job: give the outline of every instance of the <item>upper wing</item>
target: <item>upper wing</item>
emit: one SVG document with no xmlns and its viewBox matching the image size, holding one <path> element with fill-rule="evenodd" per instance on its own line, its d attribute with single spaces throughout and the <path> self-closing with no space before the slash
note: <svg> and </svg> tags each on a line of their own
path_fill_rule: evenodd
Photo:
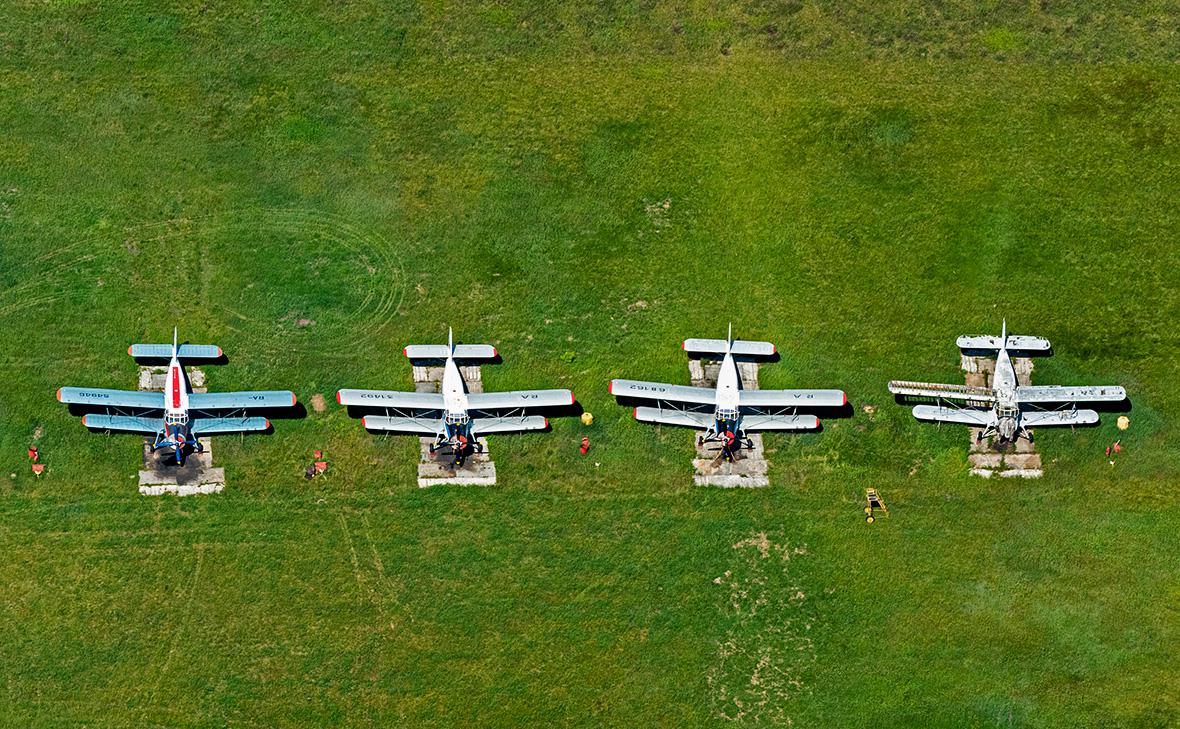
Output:
<svg viewBox="0 0 1180 729">
<path fill-rule="evenodd" d="M 1094 424 L 1100 421 L 1097 411 L 1084 409 L 1073 409 L 1060 411 L 1039 411 L 1025 412 L 1021 414 L 1021 423 L 1026 427 L 1069 425 L 1069 426 Z"/>
<path fill-rule="evenodd" d="M 615 379 L 610 382 L 610 393 L 618 397 L 629 397 L 704 405 L 713 405 L 716 401 L 716 393 L 713 389 L 697 387 L 627 380 L 623 379 Z"/>
<path fill-rule="evenodd" d="M 194 418 L 191 423 L 191 432 L 198 436 L 216 434 L 257 431 L 266 431 L 270 426 L 269 421 L 262 417 L 241 417 L 239 418 Z"/>
<path fill-rule="evenodd" d="M 548 422 L 546 418 L 539 416 L 527 416 L 525 417 L 507 417 L 473 418 L 471 425 L 472 433 L 477 437 L 497 433 L 507 433 L 542 430 L 548 427 Z"/>
<path fill-rule="evenodd" d="M 149 409 L 163 409 L 165 405 L 164 393 L 160 392 L 130 391 L 109 389 L 91 388 L 63 387 L 57 391 L 57 399 L 61 402 L 69 404 L 76 404 L 97 405 L 115 407 Z"/>
<path fill-rule="evenodd" d="M 820 407 L 841 407 L 847 403 L 846 394 L 840 390 L 794 389 L 790 390 L 741 390 L 739 396 L 739 405 L 743 407 L 799 407 L 803 406 Z"/>
<path fill-rule="evenodd" d="M 1052 350 L 1049 340 L 1039 337 L 1024 335 L 1008 335 L 1007 340 L 1007 349 L 1029 352 L 1046 352 Z M 960 349 L 969 350 L 1000 350 L 1002 343 L 1001 337 L 983 335 L 985 336 L 959 336 L 955 342 Z"/>
<path fill-rule="evenodd" d="M 444 396 L 439 393 L 429 393 L 375 390 L 344 389 L 337 392 L 337 403 L 347 406 L 381 407 L 407 409 L 440 410 L 444 408 Z"/>
<path fill-rule="evenodd" d="M 1121 402 L 1127 398 L 1124 387 L 1119 386 L 1053 386 L 1017 386 L 1016 393 L 1018 402 L 1027 403 L 1092 402 L 1105 401 Z"/>
<path fill-rule="evenodd" d="M 573 393 L 567 389 L 549 389 L 545 390 L 515 391 L 484 393 L 470 393 L 467 397 L 469 410 L 489 410 L 528 407 L 551 407 L 572 405 L 575 401 Z"/>
<path fill-rule="evenodd" d="M 820 424 L 819 419 L 812 415 L 754 415 L 742 417 L 741 428 L 747 431 L 788 430 L 810 430 L 817 429 Z"/>
<path fill-rule="evenodd" d="M 188 396 L 190 409 L 199 410 L 258 408 L 293 407 L 296 403 L 296 397 L 292 391 L 243 391 L 242 392 L 192 393 Z"/>
<path fill-rule="evenodd" d="M 972 402 L 989 403 L 993 402 L 995 398 L 993 391 L 987 388 L 971 387 L 960 385 L 903 381 L 891 381 L 888 385 L 889 392 L 898 395 L 963 400 Z"/>
<path fill-rule="evenodd" d="M 161 430 L 162 420 L 158 418 L 151 418 L 124 416 L 112 416 L 97 414 L 88 414 L 82 417 L 83 424 L 90 428 L 136 432 L 146 434 L 156 434 Z"/>
<path fill-rule="evenodd" d="M 913 408 L 913 414 L 916 419 L 927 421 L 956 423 L 980 427 L 986 427 L 994 421 L 995 415 L 992 410 L 977 410 L 963 409 L 926 405 L 918 405 Z"/>
<path fill-rule="evenodd" d="M 641 422 L 675 425 L 700 429 L 708 429 L 714 425 L 714 419 L 710 414 L 675 410 L 663 410 L 652 407 L 637 407 L 634 411 L 634 417 Z"/>
<path fill-rule="evenodd" d="M 441 420 L 416 417 L 365 416 L 361 419 L 363 427 L 367 429 L 406 433 L 414 433 L 429 436 L 437 435 L 442 428 Z"/>
</svg>

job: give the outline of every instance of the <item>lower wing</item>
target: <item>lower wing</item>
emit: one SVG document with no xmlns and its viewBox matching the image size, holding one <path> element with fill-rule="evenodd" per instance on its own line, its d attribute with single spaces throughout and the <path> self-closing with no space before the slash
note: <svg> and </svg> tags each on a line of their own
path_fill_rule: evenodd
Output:
<svg viewBox="0 0 1180 729">
<path fill-rule="evenodd" d="M 920 420 L 934 422 L 945 422 L 963 424 L 978 427 L 986 427 L 994 423 L 995 415 L 992 410 L 978 410 L 950 408 L 927 405 L 918 405 L 913 408 L 913 416 Z"/>
<path fill-rule="evenodd" d="M 741 428 L 746 431 L 782 431 L 813 430 L 819 428 L 820 423 L 819 419 L 811 415 L 751 415 L 742 417 Z"/>
<path fill-rule="evenodd" d="M 1124 388 L 1119 386 L 1018 386 L 1015 391 L 1018 403 L 1054 403 L 1077 402 L 1120 402 L 1126 399 L 1126 393 Z"/>
<path fill-rule="evenodd" d="M 56 396 L 59 401 L 68 404 L 78 404 L 124 408 L 149 409 L 163 409 L 165 405 L 164 394 L 160 392 L 133 391 L 93 388 L 63 387 L 58 390 Z"/>
<path fill-rule="evenodd" d="M 743 407 L 780 408 L 795 407 L 841 407 L 847 403 L 847 396 L 842 390 L 792 389 L 790 390 L 741 390 L 739 396 L 739 404 Z"/>
<path fill-rule="evenodd" d="M 528 416 L 524 417 L 506 417 L 502 418 L 490 417 L 473 418 L 471 422 L 471 432 L 477 437 L 490 434 L 522 432 L 543 430 L 548 427 L 548 420 L 541 416 Z"/>
<path fill-rule="evenodd" d="M 261 431 L 265 431 L 270 427 L 269 422 L 266 418 L 258 417 L 243 417 L 241 418 L 196 418 L 192 421 L 190 429 L 193 435 L 199 436 L 216 434 Z"/>
<path fill-rule="evenodd" d="M 575 401 L 573 393 L 567 389 L 549 389 L 545 390 L 516 391 L 483 393 L 470 393 L 467 397 L 469 410 L 485 410 L 508 409 L 531 407 L 555 407 L 572 405 Z"/>
<path fill-rule="evenodd" d="M 114 430 L 154 435 L 160 431 L 163 423 L 160 418 L 150 418 L 126 416 L 115 416 L 96 414 L 87 414 L 81 419 L 85 427 L 106 430 Z"/>
<path fill-rule="evenodd" d="M 442 419 L 437 419 L 410 417 L 395 417 L 368 415 L 361 419 L 363 427 L 369 430 L 414 434 L 429 436 L 438 435 L 442 430 Z"/>
<path fill-rule="evenodd" d="M 648 407 L 639 407 L 634 409 L 634 417 L 641 422 L 689 427 L 696 429 L 711 429 L 715 424 L 714 418 L 710 414 Z"/>
<path fill-rule="evenodd" d="M 1061 411 L 1038 411 L 1022 412 L 1021 417 L 1021 424 L 1025 427 L 1066 426 L 1088 425 L 1098 423 L 1100 418 L 1096 411 L 1084 409 L 1076 409 Z"/>
<path fill-rule="evenodd" d="M 629 397 L 697 405 L 716 405 L 716 393 L 714 389 L 707 388 L 637 381 L 622 379 L 611 380 L 609 392 L 617 397 Z"/>
<path fill-rule="evenodd" d="M 296 397 L 292 391 L 244 391 L 240 392 L 194 393 L 189 394 L 189 409 L 200 410 L 262 408 L 293 407 L 296 403 Z"/>
</svg>

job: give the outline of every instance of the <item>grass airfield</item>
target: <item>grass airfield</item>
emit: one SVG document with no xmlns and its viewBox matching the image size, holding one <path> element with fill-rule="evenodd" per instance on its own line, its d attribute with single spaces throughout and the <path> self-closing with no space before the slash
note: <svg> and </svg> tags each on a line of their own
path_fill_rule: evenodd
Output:
<svg viewBox="0 0 1180 729">
<path fill-rule="evenodd" d="M 1079 6 L 930 11 L 905 2 L 876 5 L 595 6 L 291 5 L 10 4 L 0 11 L 0 405 L 0 725 L 215 727 L 564 724 L 622 726 L 1170 727 L 1180 723 L 1178 513 L 1180 302 L 1178 96 L 1173 5 L 1130 5 L 1096 16 Z M 183 340 L 220 344 L 230 363 L 206 369 L 211 389 L 293 388 L 304 404 L 324 393 L 328 411 L 276 423 L 274 435 L 215 442 L 230 485 L 219 497 L 144 498 L 135 491 L 140 439 L 91 434 L 52 397 L 59 385 L 134 387 L 130 342 L 165 340 L 175 324 Z M 775 341 L 784 358 L 762 369 L 762 387 L 842 387 L 856 413 L 805 436 L 767 435 L 772 487 L 743 493 L 691 487 L 692 433 L 638 425 L 606 392 L 611 376 L 688 383 L 682 338 L 723 335 L 730 320 L 739 336 Z M 1038 481 L 988 481 L 967 477 L 967 429 L 921 425 L 884 390 L 889 378 L 960 381 L 955 335 L 997 332 L 1004 316 L 1014 332 L 1048 336 L 1057 355 L 1037 362 L 1035 384 L 1124 384 L 1134 403 L 1123 455 L 1112 469 L 1102 449 L 1120 435 L 1110 414 L 1093 430 L 1037 432 L 1047 474 Z M 462 341 L 495 343 L 505 362 L 483 369 L 487 388 L 571 387 L 596 422 L 554 421 L 553 433 L 491 438 L 498 487 L 417 489 L 417 439 L 371 437 L 330 400 L 338 387 L 411 388 L 404 344 L 442 341 L 450 324 Z M 866 526 L 861 509 L 864 487 L 879 488 L 892 515 Z M 315 447 L 332 462 L 329 479 L 306 482 L 300 476 Z M 35 432 L 49 472 L 35 481 L 24 454 Z"/>
</svg>

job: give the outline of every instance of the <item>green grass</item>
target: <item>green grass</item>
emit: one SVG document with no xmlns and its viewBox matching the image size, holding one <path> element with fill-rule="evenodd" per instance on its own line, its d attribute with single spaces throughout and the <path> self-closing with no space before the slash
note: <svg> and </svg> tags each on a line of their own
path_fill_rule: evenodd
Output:
<svg viewBox="0 0 1180 729">
<path fill-rule="evenodd" d="M 956 5 L 753 1 L 741 4 L 253 4 L 12 3 L 0 10 L 0 646 L 0 726 L 365 726 L 466 724 L 1159 727 L 1180 724 L 1180 570 L 1176 562 L 1180 337 L 1178 83 L 1175 4 Z M 570 386 L 597 421 L 555 421 L 553 433 L 492 439 L 501 485 L 491 489 L 416 488 L 416 441 L 370 437 L 338 408 L 276 425 L 274 435 L 217 441 L 231 485 L 220 497 L 147 499 L 136 494 L 137 439 L 89 434 L 52 396 L 64 384 L 129 387 L 136 375 L 127 344 L 164 340 L 175 324 L 184 339 L 222 345 L 231 362 L 208 371 L 212 388 L 293 388 L 303 402 L 341 387 L 410 387 L 404 344 L 440 340 L 450 324 L 463 340 L 496 343 L 506 362 L 484 370 L 488 388 Z M 1013 330 L 1049 336 L 1058 354 L 1037 366 L 1036 382 L 1125 384 L 1134 403 L 1124 456 L 1112 470 L 1101 450 L 1118 435 L 1111 416 L 1095 429 L 1038 434 L 1047 474 L 1039 481 L 987 482 L 967 477 L 965 429 L 921 426 L 883 388 L 891 377 L 957 380 L 956 334 L 995 331 L 1006 315 Z M 763 369 L 763 386 L 843 387 L 857 412 L 813 435 L 768 437 L 773 487 L 751 493 L 692 488 L 690 434 L 638 426 L 605 392 L 611 376 L 687 382 L 681 338 L 721 335 L 731 319 L 739 336 L 776 341 L 784 361 Z M 865 486 L 879 487 L 893 515 L 867 527 L 859 508 Z M 331 477 L 309 484 L 300 476 L 313 447 L 327 451 Z M 30 475 L 23 451 L 36 432 L 50 472 L 39 481 Z M 583 433 L 594 440 L 589 458 L 575 452 Z"/>
</svg>

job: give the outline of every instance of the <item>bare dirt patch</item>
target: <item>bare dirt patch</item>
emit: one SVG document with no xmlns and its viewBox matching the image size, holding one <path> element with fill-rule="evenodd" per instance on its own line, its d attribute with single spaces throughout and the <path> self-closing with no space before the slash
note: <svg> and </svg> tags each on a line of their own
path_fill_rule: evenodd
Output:
<svg viewBox="0 0 1180 729">
<path fill-rule="evenodd" d="M 320 393 L 315 393 L 311 399 L 312 410 L 317 413 L 321 413 L 326 411 L 326 403 L 324 395 Z"/>
</svg>

